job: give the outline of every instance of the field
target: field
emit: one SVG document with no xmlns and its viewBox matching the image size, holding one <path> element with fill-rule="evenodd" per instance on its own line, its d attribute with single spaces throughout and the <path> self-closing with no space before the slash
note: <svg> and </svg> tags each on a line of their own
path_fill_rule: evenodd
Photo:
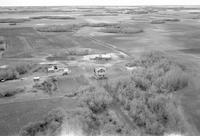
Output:
<svg viewBox="0 0 200 136">
<path fill-rule="evenodd" d="M 200 59 L 200 38 L 200 26 L 199 15 L 200 7 L 185 7 L 181 8 L 173 7 L 33 7 L 29 8 L 23 7 L 19 8 L 15 6 L 15 12 L 6 7 L 0 7 L 0 125 L 0 135 L 5 136 L 25 136 L 20 133 L 23 127 L 32 122 L 36 122 L 35 126 L 53 109 L 60 107 L 66 111 L 67 121 L 63 124 L 64 126 L 69 122 L 83 121 L 88 128 L 84 128 L 85 133 L 89 135 L 102 133 L 118 135 L 128 135 L 135 134 L 146 136 L 164 136 L 168 133 L 181 133 L 185 136 L 198 136 L 200 133 L 200 118 L 199 83 L 200 77 L 199 73 Z M 106 76 L 105 80 L 99 80 L 95 77 L 94 69 L 99 67 L 105 67 L 106 71 Z M 38 128 L 39 134 L 48 135 L 45 130 Z M 100 122 L 94 122 L 93 117 Z M 80 123 L 76 128 L 82 128 Z M 119 84 L 117 87 L 112 88 L 115 84 Z M 58 68 L 52 70 L 53 65 Z M 155 110 L 156 103 L 159 109 Z M 103 131 L 97 132 L 97 128 Z M 53 124 L 50 128 L 57 126 Z M 27 127 L 25 131 L 32 128 Z M 60 134 L 54 136 L 65 136 Z M 168 116 L 166 120 L 163 116 Z M 35 129 L 33 133 L 37 133 Z M 192 12 L 196 10 L 199 12 Z"/>
</svg>

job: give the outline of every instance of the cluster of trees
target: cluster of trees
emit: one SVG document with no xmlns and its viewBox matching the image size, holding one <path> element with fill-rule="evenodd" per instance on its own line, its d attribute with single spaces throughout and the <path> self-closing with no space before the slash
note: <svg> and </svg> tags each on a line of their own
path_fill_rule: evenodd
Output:
<svg viewBox="0 0 200 136">
<path fill-rule="evenodd" d="M 130 34 L 141 33 L 145 30 L 142 29 L 129 26 L 114 25 L 112 26 L 106 27 L 100 30 L 101 32 L 108 33 L 115 33 Z"/>
<path fill-rule="evenodd" d="M 184 123 L 180 114 L 178 110 L 178 106 L 176 102 L 171 94 L 176 91 L 180 90 L 188 86 L 189 80 L 189 75 L 185 72 L 185 68 L 174 62 L 160 52 L 152 52 L 143 55 L 142 57 L 134 61 L 132 65 L 141 67 L 140 69 L 133 71 L 132 76 L 117 82 L 112 85 L 107 85 L 106 89 L 109 92 L 121 103 L 121 105 L 134 124 L 136 124 L 139 128 L 143 130 L 148 134 L 157 135 L 161 135 L 169 131 L 184 131 Z"/>
<path fill-rule="evenodd" d="M 113 99 L 109 94 L 109 93 L 104 90 L 99 90 L 94 87 L 90 87 L 82 93 L 79 97 L 80 102 L 82 109 L 77 113 L 77 117 L 80 122 L 81 120 L 82 128 L 83 130 L 86 135 L 120 135 L 131 135 L 131 133 L 124 123 L 120 120 L 118 118 L 116 114 L 109 109 L 112 107 Z"/>
<path fill-rule="evenodd" d="M 73 32 L 77 30 L 81 27 L 83 27 L 88 24 L 71 24 L 69 25 L 52 25 L 41 27 L 37 27 L 36 30 L 40 32 Z"/>
<path fill-rule="evenodd" d="M 140 69 L 133 71 L 130 77 L 128 77 L 109 83 L 107 83 L 104 87 L 105 90 L 94 89 L 96 88 L 89 89 L 79 96 L 83 107 L 89 110 L 85 113 L 84 120 L 88 127 L 88 132 L 98 133 L 102 132 L 120 134 L 126 135 L 130 135 L 131 131 L 129 131 L 122 122 L 118 122 L 116 118 L 114 118 L 113 114 L 109 114 L 109 110 L 116 101 L 120 104 L 121 108 L 125 114 L 137 128 L 148 135 L 162 135 L 168 132 L 183 132 L 185 128 L 183 119 L 178 109 L 179 107 L 173 95 L 170 95 L 174 92 L 180 90 L 184 88 L 188 85 L 189 81 L 189 77 L 185 71 L 185 67 L 182 66 L 171 60 L 166 56 L 159 52 L 150 52 L 152 53 L 143 54 L 141 58 L 134 60 L 132 65 L 140 67 Z M 103 122 L 110 119 L 115 121 L 114 126 L 112 122 Z"/>
</svg>

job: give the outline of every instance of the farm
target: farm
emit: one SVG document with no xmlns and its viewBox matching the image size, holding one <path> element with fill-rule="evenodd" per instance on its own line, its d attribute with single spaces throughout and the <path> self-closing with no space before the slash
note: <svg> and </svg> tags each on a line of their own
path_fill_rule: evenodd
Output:
<svg viewBox="0 0 200 136">
<path fill-rule="evenodd" d="M 200 117 L 199 113 L 200 103 L 198 99 L 200 94 L 199 90 L 200 86 L 198 82 L 200 79 L 199 71 L 200 61 L 200 50 L 199 43 L 200 27 L 198 18 L 199 12 L 193 13 L 193 10 L 200 10 L 200 7 L 150 7 L 145 7 L 50 7 L 33 7 L 29 8 L 23 7 L 19 8 L 15 6 L 15 11 L 5 7 L 0 7 L 0 135 L 5 136 L 64 136 L 68 135 L 93 136 L 107 135 L 126 136 L 167 136 L 173 133 L 181 134 L 181 136 L 198 136 L 200 133 L 200 127 L 199 123 Z"/>
</svg>

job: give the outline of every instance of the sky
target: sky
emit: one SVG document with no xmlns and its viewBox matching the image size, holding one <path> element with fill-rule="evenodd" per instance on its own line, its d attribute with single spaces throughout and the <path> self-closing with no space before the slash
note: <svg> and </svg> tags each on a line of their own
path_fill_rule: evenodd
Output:
<svg viewBox="0 0 200 136">
<path fill-rule="evenodd" d="M 125 6 L 144 5 L 200 5 L 200 0 L 0 0 L 0 6 L 58 6 L 83 5 L 119 5 Z"/>
</svg>

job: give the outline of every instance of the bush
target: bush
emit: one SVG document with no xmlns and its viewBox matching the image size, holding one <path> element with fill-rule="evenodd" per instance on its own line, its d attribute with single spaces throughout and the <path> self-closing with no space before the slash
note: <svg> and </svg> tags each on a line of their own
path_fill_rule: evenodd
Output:
<svg viewBox="0 0 200 136">
<path fill-rule="evenodd" d="M 48 114 L 43 120 L 36 122 L 32 122 L 25 126 L 20 130 L 20 136 L 38 136 L 36 135 L 40 134 L 44 136 L 48 136 L 52 135 L 60 128 L 64 121 L 65 117 L 65 111 L 63 109 L 59 108 L 55 109 L 54 109 L 48 113 Z"/>
</svg>

